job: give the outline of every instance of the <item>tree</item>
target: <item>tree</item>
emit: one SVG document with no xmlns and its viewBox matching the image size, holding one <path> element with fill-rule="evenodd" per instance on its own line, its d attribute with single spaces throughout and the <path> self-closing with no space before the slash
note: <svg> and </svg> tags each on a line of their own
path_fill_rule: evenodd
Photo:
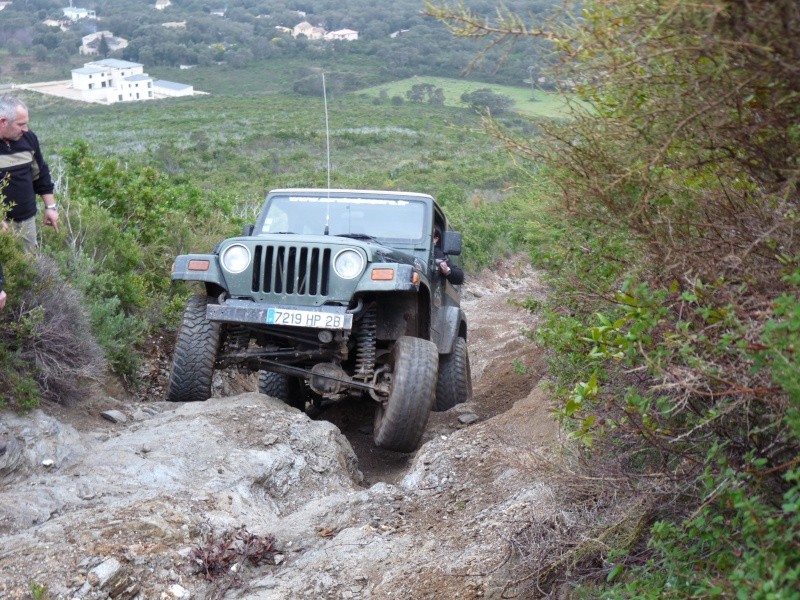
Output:
<svg viewBox="0 0 800 600">
<path fill-rule="evenodd" d="M 411 89 L 406 92 L 406 97 L 410 102 L 425 103 L 436 105 L 443 105 L 445 98 L 443 89 L 428 83 L 413 84 Z"/>
<path fill-rule="evenodd" d="M 108 42 L 106 39 L 105 35 L 101 35 L 99 42 L 98 48 L 98 52 L 100 56 L 104 57 L 104 58 L 108 56 L 110 49 Z"/>
<path fill-rule="evenodd" d="M 491 114 L 498 115 L 508 111 L 514 104 L 514 100 L 508 96 L 494 92 L 489 88 L 483 88 L 470 92 L 466 92 L 461 95 L 461 101 L 480 112 L 490 112 Z"/>
<path fill-rule="evenodd" d="M 49 53 L 47 47 L 41 44 L 38 44 L 33 47 L 33 54 L 37 62 L 43 62 L 47 60 Z"/>
</svg>

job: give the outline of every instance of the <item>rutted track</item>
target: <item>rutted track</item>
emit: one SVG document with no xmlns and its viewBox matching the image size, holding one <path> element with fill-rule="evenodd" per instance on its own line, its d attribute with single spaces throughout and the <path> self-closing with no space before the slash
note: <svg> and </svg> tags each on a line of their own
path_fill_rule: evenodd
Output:
<svg viewBox="0 0 800 600">
<path fill-rule="evenodd" d="M 495 269 L 472 277 L 464 287 L 464 304 L 470 320 L 469 340 L 474 383 L 474 402 L 431 415 L 419 452 L 406 455 L 381 451 L 373 446 L 371 414 L 364 422 L 345 406 L 317 422 L 273 399 L 241 388 L 255 385 L 255 378 L 217 377 L 215 388 L 225 393 L 202 403 L 163 403 L 164 355 L 156 352 L 147 372 L 151 397 L 132 399 L 110 383 L 103 393 L 87 391 L 87 401 L 73 407 L 50 406 L 23 417 L 3 414 L 0 430 L 0 564 L 0 599 L 29 598 L 31 581 L 45 587 L 53 598 L 109 598 L 112 582 L 98 578 L 98 565 L 112 565 L 115 598 L 222 598 L 221 588 L 234 584 L 223 597 L 248 599 L 391 598 L 415 599 L 495 597 L 513 576 L 507 541 L 517 535 L 519 527 L 565 510 L 538 476 L 541 454 L 554 441 L 557 430 L 549 417 L 546 394 L 536 384 L 545 371 L 541 353 L 522 332 L 536 326 L 534 317 L 507 301 L 545 294 L 534 272 L 522 262 L 509 261 Z M 257 535 L 274 536 L 278 565 L 244 563 L 215 584 L 207 581 L 188 558 L 190 550 L 222 539 L 243 527 Z M 101 418 L 112 409 L 120 419 Z"/>
</svg>

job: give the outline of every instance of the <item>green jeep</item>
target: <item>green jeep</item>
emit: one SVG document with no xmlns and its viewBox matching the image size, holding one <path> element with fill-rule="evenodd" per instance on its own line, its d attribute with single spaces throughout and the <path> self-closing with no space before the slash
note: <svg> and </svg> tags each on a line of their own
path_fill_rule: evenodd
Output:
<svg viewBox="0 0 800 600">
<path fill-rule="evenodd" d="M 441 243 L 445 255 L 460 255 L 462 243 L 461 234 L 448 230 L 445 214 L 429 194 L 388 191 L 307 189 L 279 189 L 269 192 L 255 225 L 247 225 L 242 236 L 223 240 L 212 253 L 177 256 L 171 279 L 202 282 L 206 294 L 190 297 L 177 338 L 167 392 L 168 401 L 202 401 L 210 397 L 214 369 L 232 367 L 258 373 L 259 391 L 279 398 L 300 409 L 311 411 L 353 396 L 370 398 L 375 402 L 374 441 L 377 446 L 400 452 L 414 451 L 419 445 L 431 410 L 441 411 L 471 399 L 472 391 L 467 343 L 467 320 L 460 306 L 460 287 L 449 284 L 438 268 L 432 237 L 435 228 L 443 232 Z"/>
</svg>

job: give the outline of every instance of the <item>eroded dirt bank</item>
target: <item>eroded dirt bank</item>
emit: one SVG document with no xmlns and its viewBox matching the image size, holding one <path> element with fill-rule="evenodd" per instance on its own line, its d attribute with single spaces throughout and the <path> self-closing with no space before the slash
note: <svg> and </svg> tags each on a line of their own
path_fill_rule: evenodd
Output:
<svg viewBox="0 0 800 600">
<path fill-rule="evenodd" d="M 542 454 L 554 443 L 557 431 L 549 415 L 547 398 L 538 384 L 545 370 L 541 354 L 521 332 L 536 326 L 531 315 L 508 302 L 545 294 L 536 273 L 515 258 L 470 279 L 464 289 L 475 396 L 473 402 L 431 416 L 422 449 L 407 456 L 384 452 L 372 446 L 370 422 L 344 407 L 316 421 L 264 395 L 241 391 L 239 382 L 220 380 L 220 395 L 204 403 L 177 405 L 160 402 L 157 364 L 152 365 L 148 398 L 126 398 L 119 389 L 97 395 L 76 407 L 49 406 L 23 418 L 6 412 L 0 416 L 0 517 L 0 598 L 29 598 L 31 581 L 46 588 L 52 598 L 476 598 L 498 598 L 508 585 L 515 559 L 511 543 L 526 526 L 563 509 L 537 475 Z M 244 530 L 261 540 L 275 538 L 267 559 L 259 565 L 242 564 L 211 582 L 198 573 L 189 555 Z M 99 415 L 113 409 L 116 423 Z"/>
</svg>

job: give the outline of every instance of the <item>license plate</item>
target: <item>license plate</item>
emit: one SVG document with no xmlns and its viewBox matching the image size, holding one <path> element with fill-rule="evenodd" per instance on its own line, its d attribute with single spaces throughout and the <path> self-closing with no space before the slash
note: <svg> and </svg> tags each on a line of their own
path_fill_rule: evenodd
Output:
<svg viewBox="0 0 800 600">
<path fill-rule="evenodd" d="M 315 311 L 293 310 L 268 308 L 266 323 L 270 325 L 278 325 L 324 329 L 352 329 L 353 314 L 335 314 Z"/>
</svg>

